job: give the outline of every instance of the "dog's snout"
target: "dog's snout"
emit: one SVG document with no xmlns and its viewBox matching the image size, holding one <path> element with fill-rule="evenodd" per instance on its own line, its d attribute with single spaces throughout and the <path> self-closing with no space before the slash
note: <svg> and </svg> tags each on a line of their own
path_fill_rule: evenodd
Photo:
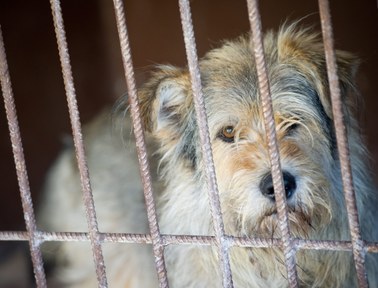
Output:
<svg viewBox="0 0 378 288">
<path fill-rule="evenodd" d="M 270 173 L 268 173 L 263 177 L 261 182 L 260 183 L 260 190 L 263 195 L 275 201 L 275 197 L 273 183 L 272 177 Z M 283 179 L 286 198 L 289 199 L 294 193 L 297 187 L 296 180 L 294 176 L 290 173 L 286 171 L 283 171 Z"/>
</svg>

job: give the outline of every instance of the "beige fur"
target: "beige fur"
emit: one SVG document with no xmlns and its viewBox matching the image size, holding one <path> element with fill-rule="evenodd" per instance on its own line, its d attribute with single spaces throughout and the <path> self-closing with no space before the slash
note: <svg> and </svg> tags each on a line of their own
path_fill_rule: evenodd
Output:
<svg viewBox="0 0 378 288">
<path fill-rule="evenodd" d="M 322 42 L 317 34 L 306 29 L 285 25 L 278 33 L 268 32 L 264 41 L 282 167 L 287 187 L 290 225 L 293 235 L 300 238 L 331 240 L 350 240 L 340 176 Z M 226 233 L 235 236 L 274 238 L 280 237 L 273 194 L 268 181 L 270 169 L 255 67 L 248 35 L 232 41 L 227 41 L 220 47 L 209 52 L 200 62 L 201 74 L 221 203 Z M 214 235 L 210 215 L 188 70 L 161 65 L 139 92 L 144 128 L 153 137 L 147 141 L 157 144 L 158 169 L 162 182 L 154 181 L 161 233 L 169 234 Z M 84 135 L 100 231 L 109 232 L 148 233 L 148 228 L 133 141 L 128 117 L 115 116 L 123 128 L 124 142 L 111 127 L 103 114 L 86 128 Z M 346 52 L 337 51 L 337 61 L 352 163 L 362 234 L 366 241 L 378 240 L 376 220 L 378 202 L 366 164 L 366 151 L 359 135 L 355 114 L 358 107 L 358 95 L 353 83 L 358 61 Z M 41 228 L 56 231 L 87 231 L 81 200 L 81 193 L 72 148 L 62 154 L 50 173 L 46 187 L 46 195 L 39 219 Z M 165 251 L 170 287 L 222 287 L 215 248 L 192 245 L 170 245 Z M 278 249 L 239 248 L 231 248 L 231 264 L 235 287 L 288 287 L 282 252 Z M 110 287 L 157 287 L 151 247 L 137 244 L 103 244 Z M 303 287 L 356 287 L 354 266 L 351 253 L 308 250 L 300 250 L 297 254 L 297 266 L 299 281 Z M 51 246 L 46 253 L 57 260 L 56 278 L 69 287 L 95 287 L 96 282 L 89 243 L 62 243 L 57 253 Z M 368 254 L 367 262 L 370 287 L 378 287 L 377 259 Z M 152 145 L 149 152 L 155 152 Z"/>
</svg>

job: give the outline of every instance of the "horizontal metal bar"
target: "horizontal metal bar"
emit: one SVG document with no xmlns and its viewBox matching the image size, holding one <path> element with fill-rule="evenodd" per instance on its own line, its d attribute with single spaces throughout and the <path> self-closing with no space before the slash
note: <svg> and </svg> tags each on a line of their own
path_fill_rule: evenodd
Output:
<svg viewBox="0 0 378 288">
<path fill-rule="evenodd" d="M 312 250 L 352 251 L 352 241 L 311 240 L 305 239 L 294 239 L 293 242 L 297 249 Z M 50 232 L 36 231 L 36 237 L 40 243 L 53 241 L 64 242 L 78 242 L 82 241 L 86 242 L 90 241 L 89 234 L 85 232 Z M 161 234 L 163 246 L 170 245 L 184 244 L 211 245 L 215 245 L 217 239 L 213 236 L 185 235 L 181 235 Z M 279 247 L 283 245 L 281 239 L 253 238 L 239 237 L 227 236 L 227 240 L 231 247 L 239 247 L 262 248 Z M 151 236 L 147 234 L 119 233 L 99 233 L 100 237 L 102 243 L 113 242 L 119 243 L 152 244 Z M 27 231 L 0 231 L 0 241 L 28 241 L 29 237 Z M 363 242 L 367 252 L 372 253 L 378 253 L 378 242 Z"/>
</svg>

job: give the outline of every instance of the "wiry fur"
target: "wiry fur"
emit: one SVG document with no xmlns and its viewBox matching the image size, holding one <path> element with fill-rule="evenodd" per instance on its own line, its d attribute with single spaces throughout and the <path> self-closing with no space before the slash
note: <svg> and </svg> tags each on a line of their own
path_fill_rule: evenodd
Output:
<svg viewBox="0 0 378 288">
<path fill-rule="evenodd" d="M 282 169 L 292 174 L 296 182 L 295 192 L 288 200 L 290 227 L 294 237 L 327 240 L 349 240 L 350 237 L 340 175 L 322 41 L 318 35 L 308 30 L 286 25 L 278 33 L 268 32 L 264 41 Z M 273 238 L 280 237 L 275 202 L 261 193 L 260 183 L 270 170 L 255 64 L 248 35 L 226 42 L 222 46 L 207 53 L 200 63 L 202 81 L 222 210 L 226 233 L 237 236 Z M 165 234 L 214 235 L 208 201 L 195 114 L 188 70 L 161 65 L 139 92 L 141 110 L 145 128 L 152 135 L 158 146 L 159 169 L 164 187 L 156 193 L 160 230 Z M 135 156 L 132 151 L 122 148 L 132 143 L 117 144 L 117 138 L 112 138 L 102 116 L 88 128 L 86 140 L 88 159 L 101 232 L 148 233 L 147 225 Z M 357 201 L 363 238 L 368 241 L 378 241 L 377 220 L 377 199 L 366 164 L 366 152 L 358 131 L 356 116 L 358 94 L 353 83 L 358 61 L 351 55 L 337 50 L 337 60 Z M 63 154 L 50 175 L 47 187 L 47 200 L 40 216 L 44 228 L 54 230 L 77 231 L 86 229 L 80 198 L 80 190 L 72 150 Z M 167 269 L 171 287 L 222 287 L 215 248 L 192 245 L 173 245 L 166 248 Z M 238 248 L 231 248 L 231 263 L 235 287 L 287 287 L 286 274 L 282 252 L 278 249 Z M 354 287 L 356 283 L 352 255 L 346 252 L 300 250 L 297 254 L 297 269 L 301 287 Z M 150 247 L 133 244 L 104 244 L 105 258 L 111 287 L 157 287 Z M 63 243 L 55 256 L 59 259 L 57 276 L 70 287 L 94 287 L 95 277 L 88 244 L 85 251 L 82 243 Z M 376 259 L 368 254 L 368 274 L 371 287 L 378 287 Z M 235 134 L 232 142 L 223 141 L 221 131 L 228 126 L 234 127 Z"/>
</svg>

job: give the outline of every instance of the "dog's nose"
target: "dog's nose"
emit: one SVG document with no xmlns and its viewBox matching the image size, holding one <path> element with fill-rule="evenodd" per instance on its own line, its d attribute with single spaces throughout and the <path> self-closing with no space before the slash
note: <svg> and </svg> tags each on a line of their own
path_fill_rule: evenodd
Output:
<svg viewBox="0 0 378 288">
<path fill-rule="evenodd" d="M 263 177 L 261 182 L 260 183 L 260 190 L 263 195 L 275 201 L 275 197 L 273 184 L 272 177 L 270 173 L 268 173 Z M 283 178 L 284 186 L 286 197 L 286 199 L 289 199 L 294 193 L 297 187 L 296 181 L 294 176 L 290 173 L 286 171 L 283 171 Z"/>
</svg>

